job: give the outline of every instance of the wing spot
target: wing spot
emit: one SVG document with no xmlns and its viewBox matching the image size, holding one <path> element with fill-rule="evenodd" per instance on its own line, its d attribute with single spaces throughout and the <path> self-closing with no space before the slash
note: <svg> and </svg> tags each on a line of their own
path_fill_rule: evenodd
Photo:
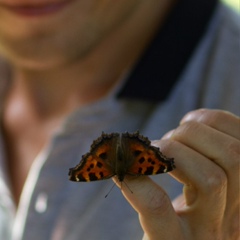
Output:
<svg viewBox="0 0 240 240">
<path fill-rule="evenodd" d="M 89 181 L 81 174 L 80 173 L 78 177 L 76 177 L 77 181 Z"/>
<path fill-rule="evenodd" d="M 144 156 L 143 158 L 142 156 L 138 161 L 139 163 L 143 163 L 145 160 Z"/>
<path fill-rule="evenodd" d="M 107 158 L 107 154 L 108 153 L 104 152 L 100 154 L 99 157 L 104 160 L 108 159 Z"/>
<path fill-rule="evenodd" d="M 92 168 L 94 168 L 94 164 L 90 164 L 90 165 L 87 169 L 88 172 L 91 171 Z"/>
<path fill-rule="evenodd" d="M 97 166 L 98 168 L 102 168 L 103 164 L 101 162 L 97 162 Z"/>
<path fill-rule="evenodd" d="M 152 164 L 153 165 L 156 163 L 153 159 L 149 158 L 148 157 L 148 162 Z"/>
<path fill-rule="evenodd" d="M 89 177 L 90 181 L 98 180 L 98 177 L 94 174 L 96 173 L 89 173 Z"/>
<path fill-rule="evenodd" d="M 154 167 L 150 166 L 152 167 L 147 167 L 146 171 L 143 173 L 146 175 L 151 175 L 154 171 Z"/>
<path fill-rule="evenodd" d="M 136 157 L 138 156 L 143 152 L 139 150 L 135 150 L 134 153 L 135 158 Z"/>
</svg>

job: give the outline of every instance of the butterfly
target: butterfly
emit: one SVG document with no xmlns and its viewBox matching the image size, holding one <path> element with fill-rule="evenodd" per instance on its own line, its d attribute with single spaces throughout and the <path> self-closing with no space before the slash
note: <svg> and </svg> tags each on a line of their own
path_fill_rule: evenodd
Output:
<svg viewBox="0 0 240 240">
<path fill-rule="evenodd" d="M 69 179 L 72 181 L 85 182 L 108 179 L 116 175 L 119 181 L 123 182 L 125 175 L 139 176 L 142 175 L 151 175 L 169 172 L 173 170 L 175 167 L 173 158 L 168 158 L 160 152 L 159 148 L 152 146 L 150 140 L 142 135 L 141 136 L 138 131 L 134 133 L 114 133 L 108 134 L 104 133 L 92 143 L 90 151 L 83 156 L 79 164 L 73 168 L 69 168 Z"/>
</svg>

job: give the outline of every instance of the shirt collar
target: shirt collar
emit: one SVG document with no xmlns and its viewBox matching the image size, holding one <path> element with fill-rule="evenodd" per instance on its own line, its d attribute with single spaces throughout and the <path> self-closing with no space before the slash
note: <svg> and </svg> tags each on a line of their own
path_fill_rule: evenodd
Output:
<svg viewBox="0 0 240 240">
<path fill-rule="evenodd" d="M 203 36 L 216 7 L 218 0 L 180 0 L 169 16 L 164 26 L 157 33 L 155 37 L 129 76 L 125 84 L 119 92 L 117 96 L 120 98 L 127 98 L 154 101 L 160 101 L 166 98 L 179 77 L 190 58 L 194 50 Z"/>
</svg>

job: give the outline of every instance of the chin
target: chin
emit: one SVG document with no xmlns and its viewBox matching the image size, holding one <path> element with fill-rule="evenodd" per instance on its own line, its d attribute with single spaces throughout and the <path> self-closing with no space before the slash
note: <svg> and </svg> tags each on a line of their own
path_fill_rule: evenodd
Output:
<svg viewBox="0 0 240 240">
<path fill-rule="evenodd" d="M 81 39 L 81 38 L 74 36 L 73 37 L 58 39 L 52 38 L 40 39 L 42 38 L 34 39 L 18 39 L 18 41 L 5 41 L 5 44 L 0 45 L 0 55 L 8 61 L 12 65 L 19 68 L 23 68 L 32 70 L 42 70 L 53 69 L 58 67 L 62 67 L 70 63 L 74 63 L 83 61 L 91 52 L 98 44 L 100 40 L 98 38 L 90 39 L 87 36 Z"/>
</svg>

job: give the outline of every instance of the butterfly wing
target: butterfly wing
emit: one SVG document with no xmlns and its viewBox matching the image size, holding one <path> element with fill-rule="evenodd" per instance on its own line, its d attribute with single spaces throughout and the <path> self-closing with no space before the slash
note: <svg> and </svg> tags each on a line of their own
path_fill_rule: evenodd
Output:
<svg viewBox="0 0 240 240">
<path fill-rule="evenodd" d="M 173 158 L 168 158 L 160 152 L 159 148 L 152 146 L 148 138 L 144 137 L 137 132 L 132 134 L 128 133 L 122 133 L 122 137 L 124 145 L 124 148 L 129 147 L 128 154 L 128 159 L 132 159 L 130 161 L 131 163 L 128 169 L 127 173 L 131 175 L 152 175 L 156 174 L 165 173 L 171 171 L 175 168 Z"/>
<path fill-rule="evenodd" d="M 92 143 L 90 152 L 82 156 L 82 159 L 79 164 L 75 167 L 69 170 L 69 179 L 73 181 L 95 181 L 100 180 L 107 179 L 115 175 L 114 169 L 114 165 L 112 164 L 113 160 L 112 152 L 114 151 L 115 142 L 117 141 L 119 134 L 115 133 L 109 134 L 103 134 L 99 138 Z"/>
</svg>

